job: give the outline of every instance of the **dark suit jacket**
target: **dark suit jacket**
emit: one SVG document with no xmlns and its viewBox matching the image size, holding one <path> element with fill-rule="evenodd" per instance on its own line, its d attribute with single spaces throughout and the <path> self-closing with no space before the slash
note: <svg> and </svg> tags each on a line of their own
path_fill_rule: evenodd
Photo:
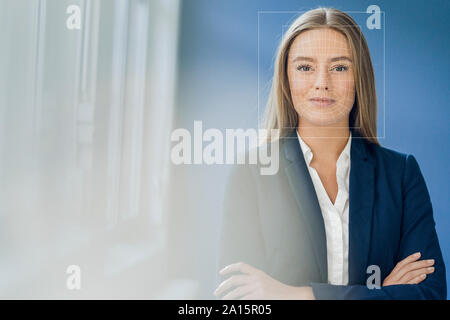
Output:
<svg viewBox="0 0 450 320">
<path fill-rule="evenodd" d="M 411 155 L 406 155 L 369 143 L 356 132 L 352 131 L 349 203 L 349 284 L 345 286 L 328 285 L 326 239 L 323 219 L 314 188 L 294 129 L 289 137 L 279 141 L 280 167 L 276 175 L 260 175 L 260 165 L 237 165 L 232 170 L 226 189 L 222 224 L 219 268 L 240 261 L 253 265 L 279 281 L 293 286 L 312 286 L 316 299 L 446 299 L 446 277 L 445 268 L 435 228 L 432 206 L 427 188 L 416 159 Z M 396 285 L 369 290 L 366 284 L 368 276 L 367 266 L 378 265 L 381 271 L 381 284 L 398 262 L 417 251 L 422 253 L 421 259 L 435 259 L 435 271 L 418 285 Z"/>
</svg>

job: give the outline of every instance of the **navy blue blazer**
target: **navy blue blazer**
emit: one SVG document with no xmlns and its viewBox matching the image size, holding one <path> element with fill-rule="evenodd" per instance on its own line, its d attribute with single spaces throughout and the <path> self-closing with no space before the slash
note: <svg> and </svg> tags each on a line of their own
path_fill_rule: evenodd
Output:
<svg viewBox="0 0 450 320">
<path fill-rule="evenodd" d="M 316 299 L 446 299 L 446 272 L 435 228 L 432 205 L 424 179 L 414 156 L 404 154 L 370 143 L 353 130 L 352 134 L 349 197 L 349 284 L 341 286 L 328 284 L 326 238 L 324 224 L 314 187 L 303 156 L 295 130 L 288 137 L 279 141 L 280 168 L 275 175 L 265 176 L 260 174 L 260 165 L 236 165 L 231 172 L 226 189 L 220 242 L 219 269 L 228 264 L 241 261 L 255 266 L 281 282 L 296 286 L 312 286 Z M 381 284 L 399 261 L 418 251 L 422 254 L 421 259 L 435 259 L 435 271 L 419 284 L 396 285 L 383 287 L 379 289 L 369 289 L 366 284 L 368 277 L 373 273 L 367 273 L 367 266 L 376 265 L 381 269 Z"/>
</svg>

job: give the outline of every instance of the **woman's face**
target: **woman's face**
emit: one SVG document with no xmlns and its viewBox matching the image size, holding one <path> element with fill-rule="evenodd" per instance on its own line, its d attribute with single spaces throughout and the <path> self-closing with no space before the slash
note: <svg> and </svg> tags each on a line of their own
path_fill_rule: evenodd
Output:
<svg viewBox="0 0 450 320">
<path fill-rule="evenodd" d="M 345 36 L 336 30 L 329 28 L 321 28 L 305 31 L 298 35 L 294 40 L 289 51 L 287 71 L 293 104 L 300 118 L 300 125 L 305 126 L 348 126 L 349 115 L 355 99 L 355 90 L 352 57 L 351 50 Z"/>
</svg>

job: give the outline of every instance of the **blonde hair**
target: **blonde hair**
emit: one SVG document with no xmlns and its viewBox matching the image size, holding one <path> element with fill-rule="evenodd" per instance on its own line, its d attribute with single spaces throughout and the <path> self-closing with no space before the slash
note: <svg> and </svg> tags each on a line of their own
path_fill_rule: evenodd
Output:
<svg viewBox="0 0 450 320">
<path fill-rule="evenodd" d="M 266 108 L 264 127 L 271 133 L 270 129 L 279 129 L 279 137 L 286 137 L 292 129 L 298 125 L 298 115 L 293 106 L 287 74 L 287 65 L 289 49 L 294 39 L 304 31 L 316 28 L 329 27 L 342 33 L 347 38 L 353 57 L 356 96 L 354 104 L 349 116 L 349 127 L 356 133 L 370 142 L 379 145 L 377 138 L 377 104 L 374 73 L 369 51 L 365 38 L 359 27 L 351 17 L 344 12 L 331 8 L 319 8 L 305 12 L 294 21 L 284 35 L 277 50 L 274 68 L 274 74 L 271 89 Z M 270 133 L 267 138 L 271 140 Z"/>
</svg>

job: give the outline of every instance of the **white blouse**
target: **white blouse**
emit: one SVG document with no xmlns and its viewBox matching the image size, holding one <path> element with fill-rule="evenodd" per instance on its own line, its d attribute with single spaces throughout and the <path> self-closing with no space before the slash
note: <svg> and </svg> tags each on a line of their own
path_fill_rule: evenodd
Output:
<svg viewBox="0 0 450 320">
<path fill-rule="evenodd" d="M 310 166 L 313 156 L 312 152 L 308 145 L 303 141 L 297 132 L 298 137 L 301 147 L 317 196 L 324 222 L 325 228 L 327 247 L 328 279 L 329 283 L 335 285 L 348 285 L 348 240 L 349 236 L 348 232 L 349 220 L 349 184 L 350 162 L 351 134 L 345 147 L 338 158 L 336 165 L 336 173 L 338 188 L 337 196 L 334 205 L 331 201 L 326 191 L 316 170 Z"/>
</svg>

